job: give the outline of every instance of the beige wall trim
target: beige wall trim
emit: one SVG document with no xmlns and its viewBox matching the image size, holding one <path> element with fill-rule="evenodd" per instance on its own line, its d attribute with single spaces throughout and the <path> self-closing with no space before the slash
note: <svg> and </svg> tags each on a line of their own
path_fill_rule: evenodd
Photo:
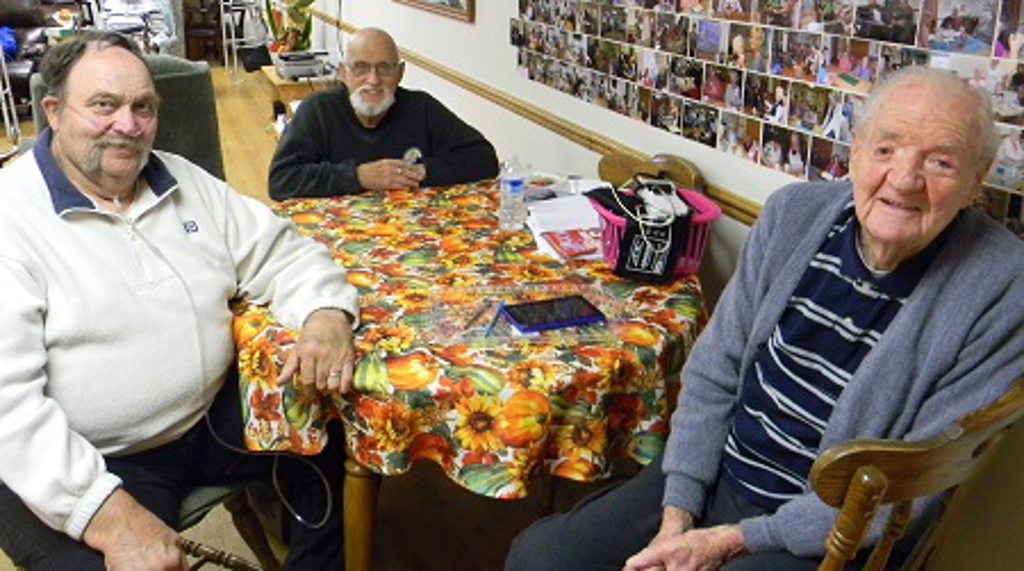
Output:
<svg viewBox="0 0 1024 571">
<path fill-rule="evenodd" d="M 491 87 L 461 73 L 414 52 L 400 47 L 400 57 L 409 62 L 535 123 L 600 155 L 616 152 L 647 159 L 646 154 L 540 108 L 523 100 Z M 761 207 L 754 202 L 720 187 L 709 185 L 706 189 L 707 195 L 721 206 L 724 214 L 750 226 L 760 213 Z M 319 10 L 308 8 L 308 12 L 326 23 L 347 33 L 355 33 L 359 28 Z"/>
</svg>

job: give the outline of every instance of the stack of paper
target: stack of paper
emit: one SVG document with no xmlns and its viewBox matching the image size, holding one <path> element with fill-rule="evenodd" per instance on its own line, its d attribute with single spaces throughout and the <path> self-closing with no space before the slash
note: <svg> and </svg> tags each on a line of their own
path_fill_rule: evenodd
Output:
<svg viewBox="0 0 1024 571">
<path fill-rule="evenodd" d="M 563 197 L 534 202 L 528 204 L 529 214 L 527 225 L 533 234 L 539 252 L 553 257 L 557 259 L 564 259 L 542 234 L 548 232 L 582 231 L 599 228 L 599 216 L 590 203 L 588 199 L 580 195 L 572 195 Z M 574 259 L 582 259 L 599 258 L 601 254 L 599 247 L 595 252 L 578 256 Z"/>
</svg>

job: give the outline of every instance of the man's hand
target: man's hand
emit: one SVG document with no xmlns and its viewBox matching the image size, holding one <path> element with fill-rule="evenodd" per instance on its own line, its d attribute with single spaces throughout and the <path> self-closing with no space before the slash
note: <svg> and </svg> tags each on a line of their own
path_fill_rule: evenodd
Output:
<svg viewBox="0 0 1024 571">
<path fill-rule="evenodd" d="M 426 176 L 426 167 L 421 164 L 410 165 L 400 160 L 394 159 L 382 159 L 377 161 L 361 164 L 356 169 L 357 180 L 362 188 L 368 190 L 409 190 L 417 188 Z"/>
<path fill-rule="evenodd" d="M 177 534 L 154 515 L 143 507 L 125 491 L 118 489 L 108 498 L 96 513 L 83 534 L 83 542 L 104 554 L 106 568 L 111 571 L 129 570 L 184 571 L 188 566 L 183 553 L 177 545 Z"/>
<path fill-rule="evenodd" d="M 657 539 L 652 544 L 626 561 L 624 571 L 640 571 L 654 569 L 669 571 L 714 571 L 731 559 L 746 553 L 741 530 L 738 526 L 718 526 L 710 528 L 690 530 L 670 538 Z"/>
<path fill-rule="evenodd" d="M 321 309 L 314 312 L 307 318 L 296 346 L 287 359 L 278 379 L 278 383 L 291 381 L 296 372 L 300 373 L 300 392 L 315 390 L 321 393 L 346 393 L 351 387 L 354 355 L 351 319 L 346 312 L 335 309 Z"/>
</svg>

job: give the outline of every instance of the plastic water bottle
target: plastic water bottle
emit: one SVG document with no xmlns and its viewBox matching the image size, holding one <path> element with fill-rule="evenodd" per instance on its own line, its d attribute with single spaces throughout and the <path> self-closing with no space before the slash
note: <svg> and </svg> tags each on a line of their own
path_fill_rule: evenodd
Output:
<svg viewBox="0 0 1024 571">
<path fill-rule="evenodd" d="M 499 180 L 500 190 L 499 227 L 501 231 L 514 231 L 522 229 L 527 217 L 527 210 L 525 204 L 525 170 L 518 161 L 516 157 L 512 157 L 503 163 Z"/>
</svg>

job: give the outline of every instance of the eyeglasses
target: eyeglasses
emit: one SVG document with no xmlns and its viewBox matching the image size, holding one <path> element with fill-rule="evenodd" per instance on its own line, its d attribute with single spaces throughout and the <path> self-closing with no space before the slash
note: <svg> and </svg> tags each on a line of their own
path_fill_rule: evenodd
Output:
<svg viewBox="0 0 1024 571">
<path fill-rule="evenodd" d="M 385 78 L 390 78 L 394 76 L 398 73 L 404 62 L 399 61 L 395 63 L 383 62 L 372 64 L 362 61 L 349 64 L 345 64 L 354 77 L 360 78 L 369 75 L 370 71 L 375 71 L 378 77 Z"/>
</svg>

